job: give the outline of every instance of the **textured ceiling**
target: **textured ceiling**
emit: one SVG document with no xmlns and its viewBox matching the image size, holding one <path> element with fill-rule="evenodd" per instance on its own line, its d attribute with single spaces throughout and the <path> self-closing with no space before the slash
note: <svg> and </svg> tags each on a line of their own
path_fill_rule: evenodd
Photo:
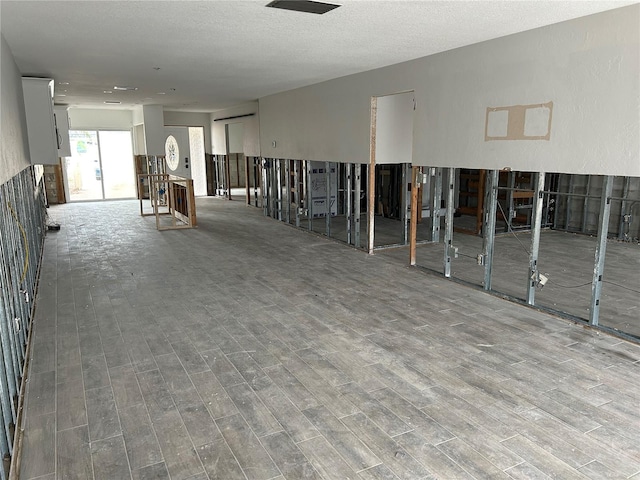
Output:
<svg viewBox="0 0 640 480">
<path fill-rule="evenodd" d="M 57 102 L 80 106 L 105 106 L 104 100 L 122 101 L 121 108 L 138 104 L 162 104 L 168 110 L 213 111 L 293 88 L 412 59 L 546 25 L 631 4 L 638 1 L 417 1 L 349 0 L 333 1 L 343 6 L 323 15 L 318 15 L 265 8 L 269 0 L 151 1 L 27 1 L 1 0 L 0 5 L 1 30 L 23 75 L 47 76 L 56 79 Z M 139 87 L 136 92 L 113 92 L 114 85 Z"/>
</svg>

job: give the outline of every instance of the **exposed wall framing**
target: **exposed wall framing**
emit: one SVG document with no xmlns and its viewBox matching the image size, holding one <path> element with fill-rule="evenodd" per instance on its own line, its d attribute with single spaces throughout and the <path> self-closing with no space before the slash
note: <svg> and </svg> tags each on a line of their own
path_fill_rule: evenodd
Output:
<svg viewBox="0 0 640 480">
<path fill-rule="evenodd" d="M 0 453 L 2 454 L 3 466 L 0 470 L 0 479 L 7 478 L 10 462 L 17 461 L 18 456 L 14 455 L 14 449 L 19 450 L 20 438 L 19 431 L 22 415 L 22 401 L 28 354 L 28 343 L 34 311 L 34 299 L 36 292 L 42 248 L 45 234 L 45 210 L 44 187 L 42 179 L 36 184 L 34 167 L 29 167 L 1 186 L 0 191 L 0 341 L 2 348 L 0 363 L 0 407 L 3 423 L 3 430 L 0 434 Z"/>
</svg>

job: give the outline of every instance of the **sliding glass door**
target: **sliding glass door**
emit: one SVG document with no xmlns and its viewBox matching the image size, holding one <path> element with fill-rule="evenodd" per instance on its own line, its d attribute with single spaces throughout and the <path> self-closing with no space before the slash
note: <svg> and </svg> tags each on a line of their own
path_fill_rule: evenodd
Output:
<svg viewBox="0 0 640 480">
<path fill-rule="evenodd" d="M 70 141 L 72 156 L 67 158 L 65 162 L 65 167 L 69 190 L 70 201 L 81 201 L 126 198 L 135 198 L 135 178 L 131 135 L 130 131 L 97 131 L 71 130 L 70 135 Z"/>
</svg>

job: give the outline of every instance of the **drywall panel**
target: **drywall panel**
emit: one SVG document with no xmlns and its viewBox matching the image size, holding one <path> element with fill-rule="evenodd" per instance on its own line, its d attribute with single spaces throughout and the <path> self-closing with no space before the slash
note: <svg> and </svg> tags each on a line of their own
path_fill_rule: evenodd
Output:
<svg viewBox="0 0 640 480">
<path fill-rule="evenodd" d="M 228 153 L 243 153 L 244 149 L 244 124 L 241 122 L 237 123 L 231 123 L 227 124 L 228 132 Z"/>
<path fill-rule="evenodd" d="M 210 117 L 209 113 L 190 112 L 170 111 L 164 111 L 164 126 L 182 126 L 203 127 L 205 134 L 205 153 L 211 152 L 211 140 Z"/>
<path fill-rule="evenodd" d="M 132 113 L 132 123 L 134 126 L 143 124 L 144 122 L 143 108 L 142 105 L 138 105 L 133 108 Z"/>
<path fill-rule="evenodd" d="M 143 111 L 145 142 L 147 155 L 165 155 L 165 143 L 166 137 L 164 127 L 164 115 L 162 105 L 143 105 Z"/>
<path fill-rule="evenodd" d="M 130 130 L 133 124 L 132 110 L 99 109 L 72 108 L 68 110 L 70 128 L 74 130 L 94 130 L 98 129 L 119 130 Z"/>
<path fill-rule="evenodd" d="M 376 147 L 375 158 L 376 164 L 396 164 L 412 162 L 413 126 L 413 117 L 414 95 L 412 91 L 407 93 L 377 97 L 376 132 Z"/>
<path fill-rule="evenodd" d="M 416 98 L 412 158 L 415 165 L 452 166 L 475 168 L 511 168 L 515 170 L 640 176 L 640 30 L 640 5 L 634 5 L 458 49 L 409 62 L 346 77 L 260 99 L 260 133 L 262 155 L 284 158 L 367 163 L 369 158 L 370 97 L 413 90 Z M 485 135 L 488 108 L 504 106 L 546 104 L 553 101 L 553 119 L 548 139 L 487 141 Z"/>
<path fill-rule="evenodd" d="M 243 153 L 247 156 L 261 156 L 260 141 L 260 126 L 258 108 L 258 102 L 253 102 L 223 110 L 217 111 L 211 114 L 211 144 L 213 154 L 226 154 L 226 148 L 225 125 L 233 123 L 242 123 L 244 132 L 243 139 Z M 250 116 L 244 116 L 240 118 L 230 118 L 226 120 L 220 120 L 230 117 L 250 114 Z"/>
<path fill-rule="evenodd" d="M 3 36 L 0 33 L 0 106 L 0 139 L 0 185 L 4 183 L 30 165 L 25 111 L 22 88 L 22 79 L 12 54 Z"/>
</svg>

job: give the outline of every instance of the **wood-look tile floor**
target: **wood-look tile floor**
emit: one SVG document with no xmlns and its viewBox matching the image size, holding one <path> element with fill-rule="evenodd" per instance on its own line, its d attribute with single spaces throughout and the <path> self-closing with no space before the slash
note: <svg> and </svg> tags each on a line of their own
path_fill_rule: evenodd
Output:
<svg viewBox="0 0 640 480">
<path fill-rule="evenodd" d="M 421 272 L 383 255 L 369 256 L 334 242 L 294 230 L 238 203 L 209 198 L 198 200 L 199 229 L 157 232 L 152 217 L 140 218 L 136 201 L 73 204 L 50 208 L 50 215 L 63 225 L 61 231 L 47 234 L 37 306 L 28 382 L 20 479 L 55 479 L 329 479 L 640 478 L 640 350 L 639 346 Z"/>
</svg>

